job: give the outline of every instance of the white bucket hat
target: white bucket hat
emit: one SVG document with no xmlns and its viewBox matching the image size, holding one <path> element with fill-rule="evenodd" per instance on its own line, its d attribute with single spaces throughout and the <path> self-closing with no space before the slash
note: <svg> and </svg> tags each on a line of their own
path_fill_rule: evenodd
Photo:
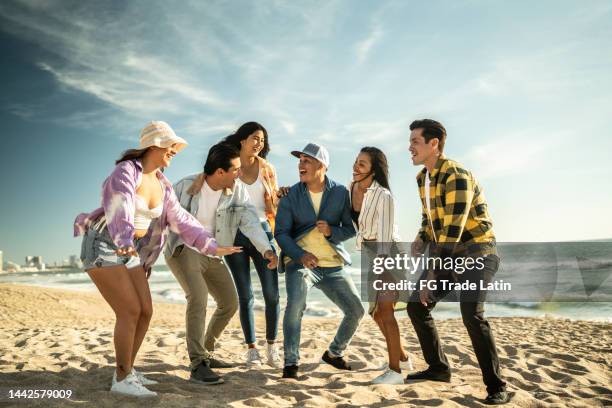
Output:
<svg viewBox="0 0 612 408">
<path fill-rule="evenodd" d="M 164 121 L 151 121 L 145 125 L 140 134 L 140 149 L 145 149 L 154 146 L 163 148 L 167 148 L 175 144 L 177 152 L 187 146 L 187 142 L 182 138 L 176 135 L 172 128 Z"/>
</svg>

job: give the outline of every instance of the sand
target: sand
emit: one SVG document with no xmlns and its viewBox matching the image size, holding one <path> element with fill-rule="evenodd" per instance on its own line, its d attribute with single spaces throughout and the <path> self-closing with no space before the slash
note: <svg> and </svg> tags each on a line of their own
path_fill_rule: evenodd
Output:
<svg viewBox="0 0 612 408">
<path fill-rule="evenodd" d="M 9 389 L 69 389 L 74 393 L 71 400 L 28 400 L 26 405 L 55 406 L 91 405 L 112 407 L 147 406 L 181 407 L 194 406 L 274 407 L 295 406 L 315 407 L 340 406 L 483 406 L 481 402 L 486 395 L 480 372 L 466 332 L 460 319 L 438 321 L 439 331 L 453 369 L 451 384 L 426 382 L 396 386 L 370 384 L 370 380 L 380 373 L 376 368 L 386 361 L 383 337 L 369 317 L 364 319 L 346 354 L 356 370 L 344 374 L 317 362 L 332 338 L 338 323 L 338 319 L 304 318 L 302 338 L 302 373 L 306 378 L 298 383 L 280 380 L 281 370 L 269 367 L 248 371 L 243 364 L 236 368 L 218 370 L 227 383 L 215 386 L 204 386 L 188 382 L 188 361 L 185 342 L 184 305 L 156 303 L 151 326 L 140 352 L 136 367 L 161 383 L 149 387 L 159 393 L 159 398 L 145 401 L 108 393 L 115 364 L 112 337 L 114 318 L 111 310 L 99 294 L 46 288 L 1 284 L 0 294 L 0 406 L 24 405 L 7 399 Z M 495 333 L 504 375 L 514 396 L 510 406 L 531 407 L 558 406 L 603 406 L 612 404 L 611 373 L 612 323 L 545 318 L 489 318 Z M 227 329 L 217 352 L 218 358 L 241 362 L 245 348 L 239 322 L 236 315 Z M 401 330 L 418 369 L 426 368 L 415 334 L 406 315 L 398 312 Z M 263 337 L 263 315 L 257 314 L 258 339 Z"/>
</svg>

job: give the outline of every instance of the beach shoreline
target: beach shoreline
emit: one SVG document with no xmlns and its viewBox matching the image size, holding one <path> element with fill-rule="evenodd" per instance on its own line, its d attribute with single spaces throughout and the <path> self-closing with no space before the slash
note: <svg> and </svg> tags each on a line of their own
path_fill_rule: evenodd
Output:
<svg viewBox="0 0 612 408">
<path fill-rule="evenodd" d="M 245 370 L 243 365 L 218 371 L 227 380 L 224 385 L 205 387 L 188 382 L 188 361 L 185 344 L 184 305 L 155 302 L 153 319 L 135 365 L 161 383 L 150 388 L 158 392 L 160 405 L 183 406 L 261 406 L 267 407 L 302 406 L 479 406 L 486 395 L 480 372 L 461 318 L 438 321 L 439 332 L 453 370 L 453 378 L 450 384 L 426 382 L 396 386 L 368 384 L 379 372 L 376 368 L 386 360 L 384 340 L 370 317 L 365 317 L 347 352 L 347 356 L 356 370 L 342 374 L 328 366 L 319 365 L 318 360 L 333 336 L 340 319 L 334 318 L 309 317 L 304 320 L 301 345 L 302 373 L 309 378 L 298 383 L 280 380 L 281 370 L 265 366 L 260 370 Z M 127 397 L 119 397 L 108 392 L 114 365 L 112 338 L 114 318 L 110 308 L 97 293 L 11 284 L 0 285 L 0 358 L 0 387 L 5 394 L 11 389 L 69 389 L 74 392 L 72 400 L 53 400 L 56 406 L 72 405 L 77 401 L 104 406 L 140 406 L 147 403 Z M 612 323 L 592 322 L 553 318 L 521 318 L 503 317 L 489 319 L 495 334 L 504 376 L 514 397 L 510 406 L 537 407 L 552 404 L 558 406 L 602 406 L 612 403 L 611 344 Z M 240 361 L 245 350 L 238 316 L 234 316 L 220 341 L 216 353 L 223 360 Z M 418 370 L 425 368 L 418 342 L 407 316 L 398 316 L 401 334 Z M 257 337 L 263 339 L 264 318 L 259 311 L 256 315 Z M 28 400 L 28 404 L 46 406 L 50 400 Z M 2 394 L 0 405 L 9 401 Z"/>
</svg>

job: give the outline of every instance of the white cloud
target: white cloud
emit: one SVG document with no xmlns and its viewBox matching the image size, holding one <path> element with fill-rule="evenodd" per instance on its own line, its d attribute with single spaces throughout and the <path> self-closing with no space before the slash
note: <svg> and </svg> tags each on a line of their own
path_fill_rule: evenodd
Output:
<svg viewBox="0 0 612 408">
<path fill-rule="evenodd" d="M 358 62 L 362 63 L 366 60 L 372 48 L 379 42 L 383 35 L 383 31 L 379 26 L 375 26 L 370 32 L 368 36 L 362 41 L 356 45 L 356 51 Z"/>
<path fill-rule="evenodd" d="M 292 122 L 285 120 L 281 120 L 280 123 L 281 125 L 288 134 L 291 135 L 295 134 L 296 126 L 296 124 Z"/>
</svg>

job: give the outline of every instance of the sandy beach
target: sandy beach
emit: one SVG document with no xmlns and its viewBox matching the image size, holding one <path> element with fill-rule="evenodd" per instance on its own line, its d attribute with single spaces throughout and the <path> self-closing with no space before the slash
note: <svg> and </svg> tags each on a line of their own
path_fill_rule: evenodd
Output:
<svg viewBox="0 0 612 408">
<path fill-rule="evenodd" d="M 0 406 L 18 404 L 6 398 L 10 389 L 65 389 L 74 392 L 71 400 L 27 400 L 28 405 L 48 406 L 50 402 L 58 406 L 90 405 L 114 407 L 143 406 L 185 407 L 190 406 L 280 407 L 289 406 L 323 407 L 332 406 L 479 406 L 486 395 L 479 369 L 466 332 L 460 319 L 439 320 L 438 328 L 454 371 L 451 384 L 425 382 L 397 386 L 368 384 L 379 372 L 375 370 L 385 361 L 384 340 L 371 318 L 364 319 L 348 350 L 348 356 L 356 370 L 349 373 L 341 373 L 317 362 L 333 336 L 339 320 L 323 318 L 304 318 L 302 339 L 302 373 L 306 378 L 298 383 L 280 380 L 280 370 L 265 366 L 259 370 L 247 371 L 244 366 L 219 371 L 227 383 L 216 386 L 202 386 L 188 382 L 188 361 L 185 344 L 184 305 L 156 303 L 152 323 L 136 364 L 139 369 L 161 383 L 150 387 L 160 394 L 158 398 L 146 401 L 112 395 L 108 392 L 114 367 L 112 336 L 114 318 L 110 308 L 97 293 L 91 293 L 6 284 L 0 284 L 0 297 Z M 489 318 L 495 332 L 504 375 L 514 396 L 510 406 L 531 407 L 558 406 L 603 406 L 612 404 L 612 356 L 612 323 L 545 318 L 504 318 Z M 217 352 L 219 358 L 241 362 L 244 348 L 237 314 L 228 327 Z M 401 330 L 418 369 L 425 368 L 416 337 L 407 316 L 399 313 Z M 257 316 L 258 338 L 262 339 L 263 317 Z"/>
</svg>

